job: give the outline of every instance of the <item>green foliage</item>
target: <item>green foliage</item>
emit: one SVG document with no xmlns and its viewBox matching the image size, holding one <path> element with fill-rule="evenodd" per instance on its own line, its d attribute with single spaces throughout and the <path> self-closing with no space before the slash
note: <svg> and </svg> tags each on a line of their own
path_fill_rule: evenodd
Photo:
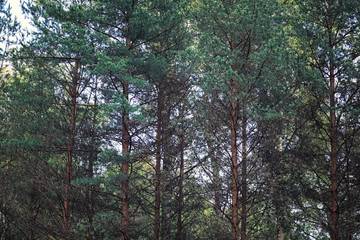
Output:
<svg viewBox="0 0 360 240">
<path fill-rule="evenodd" d="M 212 0 L 176 1 L 148 1 L 110 0 L 93 1 L 37 0 L 26 4 L 25 10 L 30 15 L 37 30 L 13 52 L 11 68 L 1 64 L 0 98 L 0 239 L 59 239 L 63 237 L 61 229 L 67 160 L 72 152 L 70 212 L 70 234 L 73 239 L 87 239 L 90 230 L 93 239 L 119 239 L 123 236 L 121 203 L 124 196 L 123 182 L 129 181 L 129 235 L 131 239 L 153 239 L 156 178 L 161 175 L 161 239 L 175 239 L 180 200 L 180 186 L 182 186 L 182 239 L 231 239 L 231 171 L 230 126 L 232 122 L 231 110 L 235 110 L 236 139 L 240 171 L 243 143 L 247 144 L 248 170 L 239 175 L 238 185 L 243 173 L 247 178 L 247 233 L 249 239 L 279 239 L 282 232 L 285 239 L 328 239 L 331 177 L 329 171 L 329 112 L 335 111 L 337 119 L 340 239 L 357 238 L 359 211 L 359 96 L 359 2 L 354 0 L 342 1 L 307 0 L 303 1 L 249 0 L 227 1 Z M 5 44 L 0 51 L 1 62 L 7 61 L 7 40 L 19 26 L 11 20 L 5 1 L 0 1 L 0 41 Z M 329 74 L 330 62 L 336 67 L 335 108 L 329 105 Z M 130 134 L 129 153 L 123 154 L 123 135 L 126 130 Z M 75 128 L 71 137 L 70 125 L 75 84 Z M 129 176 L 122 172 L 122 163 L 129 163 Z M 160 156 L 160 172 L 156 172 L 155 159 Z M 80 66 L 76 83 L 74 76 L 76 63 Z M 184 174 L 181 182 L 181 155 Z M 69 146 L 72 136 L 75 143 Z"/>
<path fill-rule="evenodd" d="M 1 0 L 0 3 L 0 67 L 1 75 L 2 75 L 4 68 L 7 63 L 6 57 L 7 57 L 10 45 L 14 42 L 14 37 L 19 27 L 19 24 L 15 21 L 12 18 L 10 11 L 10 7 L 7 2 L 6 0 Z"/>
<path fill-rule="evenodd" d="M 343 178 L 348 170 L 346 166 L 356 159 L 347 157 L 355 148 L 344 147 L 353 144 L 353 134 L 358 128 L 353 120 L 358 114 L 352 111 L 352 107 L 358 100 L 356 91 L 358 75 L 352 69 L 358 65 L 356 60 L 359 55 L 358 49 L 355 45 L 359 37 L 359 3 L 355 1 L 296 1 L 288 4 L 289 21 L 291 25 L 289 33 L 293 35 L 293 47 L 302 61 L 302 69 L 299 69 L 299 75 L 305 86 L 299 97 L 303 106 L 299 105 L 300 115 L 304 120 L 303 124 L 294 134 L 293 158 L 298 159 L 296 164 L 304 169 L 298 172 L 299 180 L 307 183 L 302 186 L 303 199 L 297 202 L 297 206 L 302 210 L 296 213 L 306 219 L 310 218 L 315 224 L 309 224 L 301 230 L 310 234 L 319 235 L 319 239 L 327 239 L 328 237 L 317 232 L 317 228 L 322 227 L 324 232 L 331 233 L 330 222 L 331 209 L 330 204 L 331 196 L 329 192 L 332 181 L 330 167 L 331 145 L 330 122 L 329 116 L 331 112 L 335 115 L 336 123 L 335 129 L 337 136 L 336 142 L 337 174 L 336 179 L 339 183 L 338 192 L 338 197 L 346 199 L 352 188 L 350 182 L 344 185 Z M 343 219 L 338 225 L 350 227 L 343 231 L 340 226 L 339 235 L 348 237 L 353 236 L 356 227 L 348 223 Z M 349 214 L 348 206 L 339 201 L 338 206 L 341 212 Z M 331 86 L 332 77 L 335 84 Z M 331 97 L 335 103 L 331 104 Z"/>
</svg>

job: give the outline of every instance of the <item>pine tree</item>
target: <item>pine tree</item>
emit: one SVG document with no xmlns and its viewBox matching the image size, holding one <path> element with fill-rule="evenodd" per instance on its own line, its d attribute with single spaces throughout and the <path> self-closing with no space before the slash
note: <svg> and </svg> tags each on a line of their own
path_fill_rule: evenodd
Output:
<svg viewBox="0 0 360 240">
<path fill-rule="evenodd" d="M 321 219 L 332 240 L 345 238 L 341 229 L 346 229 L 347 221 L 343 220 L 340 214 L 348 211 L 341 199 L 348 199 L 343 183 L 349 181 L 347 173 L 348 169 L 347 165 L 355 159 L 348 158 L 355 149 L 349 146 L 353 144 L 353 137 L 358 128 L 357 124 L 353 117 L 359 114 L 352 109 L 358 104 L 357 93 L 358 85 L 354 80 L 358 78 L 354 70 L 357 65 L 356 59 L 359 55 L 357 43 L 359 36 L 359 3 L 355 1 L 295 1 L 289 5 L 295 10 L 291 12 L 294 19 L 292 27 L 296 35 L 294 43 L 308 66 L 314 71 L 311 79 L 303 73 L 304 80 L 309 86 L 309 97 L 305 100 L 309 104 L 308 108 L 312 115 L 306 117 L 313 129 L 314 134 L 309 136 L 313 145 L 311 148 L 315 150 L 313 157 L 318 163 L 308 165 L 320 166 L 312 171 L 315 177 L 311 181 L 319 181 L 318 185 L 313 183 L 320 191 L 310 188 L 314 193 L 315 202 L 319 200 L 324 209 L 330 209 L 330 211 L 322 210 L 322 206 L 316 210 L 322 212 L 332 220 Z"/>
<path fill-rule="evenodd" d="M 231 213 L 230 220 L 232 228 L 232 239 L 247 239 L 248 230 L 247 225 L 250 205 L 249 196 L 250 178 L 254 176 L 251 170 L 257 164 L 251 161 L 255 159 L 254 150 L 262 138 L 264 120 L 274 118 L 281 114 L 281 109 L 287 106 L 279 98 L 274 102 L 261 101 L 261 93 L 271 96 L 284 94 L 284 97 L 288 95 L 285 84 L 291 84 L 280 80 L 289 76 L 285 65 L 280 64 L 283 58 L 281 49 L 285 47 L 280 40 L 285 38 L 281 34 L 280 15 L 274 14 L 281 9 L 274 1 L 263 1 L 254 3 L 249 1 L 208 1 L 198 3 L 195 15 L 202 36 L 200 40 L 201 50 L 205 60 L 205 67 L 203 71 L 204 79 L 201 83 L 205 96 L 211 92 L 212 96 L 218 103 L 220 107 L 215 112 L 228 131 L 229 136 L 224 148 L 229 149 L 226 145 L 231 144 L 228 153 L 230 157 L 229 170 L 231 178 Z"/>
<path fill-rule="evenodd" d="M 68 239 L 76 234 L 80 234 L 79 230 L 71 229 L 71 218 L 74 218 L 76 210 L 72 207 L 77 206 L 74 195 L 76 196 L 72 181 L 79 176 L 75 174 L 81 165 L 82 160 L 79 137 L 84 134 L 79 131 L 84 123 L 89 121 L 89 114 L 93 109 L 90 102 L 92 92 L 93 77 L 88 74 L 90 53 L 94 48 L 93 42 L 88 43 L 89 35 L 86 30 L 65 19 L 67 12 L 54 3 L 43 1 L 32 5 L 28 5 L 27 11 L 32 14 L 34 23 L 38 29 L 30 43 L 26 46 L 14 56 L 16 69 L 19 74 L 28 77 L 25 81 L 33 80 L 35 84 L 44 84 L 50 96 L 48 101 L 53 105 L 35 112 L 36 116 L 46 116 L 47 127 L 49 131 L 53 131 L 53 135 L 49 132 L 43 132 L 44 137 L 55 141 L 42 142 L 43 146 L 37 151 L 44 152 L 52 152 L 43 161 L 53 162 L 55 171 L 54 179 L 58 179 L 63 173 L 63 181 L 45 180 L 54 183 L 56 186 L 41 184 L 43 176 L 36 175 L 36 170 L 34 171 L 35 177 L 34 185 L 38 186 L 37 192 L 44 199 L 48 200 L 56 213 L 54 216 L 61 217 L 62 221 L 61 233 L 54 225 L 48 228 L 49 234 Z M 53 197 L 48 199 L 41 189 L 46 189 Z M 34 96 L 41 99 L 44 95 L 40 92 L 32 92 Z M 58 206 L 55 195 L 61 196 L 62 206 Z M 64 15 L 59 15 L 59 11 L 63 11 Z M 70 7 L 70 14 L 73 12 Z"/>
</svg>

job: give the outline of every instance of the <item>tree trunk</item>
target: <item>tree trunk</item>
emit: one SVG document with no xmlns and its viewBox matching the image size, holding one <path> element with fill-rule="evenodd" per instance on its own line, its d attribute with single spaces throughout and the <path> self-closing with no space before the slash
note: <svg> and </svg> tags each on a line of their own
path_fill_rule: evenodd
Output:
<svg viewBox="0 0 360 240">
<path fill-rule="evenodd" d="M 93 218 L 94 214 L 93 203 L 93 190 L 94 186 L 92 184 L 87 190 L 87 212 L 89 223 L 87 240 L 92 240 L 93 238 L 92 233 L 93 235 Z M 93 164 L 94 154 L 92 149 L 90 154 L 89 161 L 88 176 L 91 180 L 93 177 Z"/>
<path fill-rule="evenodd" d="M 277 228 L 278 236 L 278 240 L 285 240 L 284 229 L 282 225 L 282 223 L 278 223 L 278 230 Z"/>
<path fill-rule="evenodd" d="M 246 234 L 247 226 L 247 128 L 247 120 L 245 116 L 243 116 L 242 121 L 242 159 L 241 164 L 242 162 L 241 173 L 241 200 L 242 198 L 241 205 L 241 240 L 246 240 L 247 236 Z"/>
<path fill-rule="evenodd" d="M 171 142 L 171 137 L 174 132 L 174 130 L 170 123 L 171 119 L 170 109 L 164 104 L 172 101 L 168 92 L 164 93 L 166 94 L 162 93 L 163 99 L 162 130 L 163 130 L 162 137 L 162 148 L 163 154 L 162 165 L 161 188 L 162 192 L 161 201 L 161 227 L 160 238 L 166 239 L 170 236 L 171 232 L 171 218 L 172 216 L 171 211 L 173 211 L 171 204 L 174 189 L 173 184 L 172 172 L 174 168 L 174 164 L 173 157 L 174 157 L 173 148 L 174 148 Z M 164 86 L 162 90 L 165 90 Z"/>
<path fill-rule="evenodd" d="M 239 221 L 238 217 L 239 201 L 238 203 L 239 198 L 238 194 L 239 190 L 238 183 L 238 157 L 237 152 L 238 148 L 237 144 L 238 112 L 237 114 L 238 109 L 237 92 L 237 85 L 235 79 L 231 79 L 231 112 L 230 110 L 231 118 L 230 130 L 231 140 L 231 157 L 232 165 L 231 163 L 232 181 L 231 185 L 232 199 L 232 210 L 231 208 L 232 214 L 231 218 L 232 230 L 232 240 L 239 240 L 239 226 L 238 228 Z M 230 48 L 231 52 L 235 51 L 234 33 L 231 34 Z M 235 73 L 236 70 L 235 65 L 230 66 Z M 232 0 L 232 5 L 234 2 Z"/>
<path fill-rule="evenodd" d="M 332 62 L 330 64 L 330 131 L 331 151 L 330 155 L 331 167 L 331 203 L 332 201 L 331 208 L 331 240 L 338 240 L 338 233 L 339 229 L 338 222 L 339 217 L 338 202 L 338 191 L 337 156 L 337 142 L 336 123 L 335 106 L 336 108 L 335 97 L 335 81 L 334 66 Z"/>
<path fill-rule="evenodd" d="M 76 113 L 77 95 L 77 91 L 79 80 L 79 76 L 80 62 L 77 60 L 75 63 L 72 79 L 72 88 L 70 93 L 71 101 L 71 110 L 69 130 L 69 141 L 67 151 L 66 171 L 65 188 L 63 203 L 63 220 L 62 224 L 63 236 L 64 239 L 70 239 L 69 232 L 69 228 L 70 210 L 69 206 L 71 191 L 71 181 L 72 163 L 73 153 L 75 145 L 75 131 Z"/>
<path fill-rule="evenodd" d="M 162 133 L 162 106 L 163 108 L 162 101 L 162 88 L 163 87 L 159 86 L 158 100 L 157 111 L 157 122 L 156 143 L 156 155 L 155 176 L 155 206 L 154 227 L 154 240 L 158 240 L 160 236 L 160 215 L 161 193 L 161 155 Z"/>
<path fill-rule="evenodd" d="M 238 240 L 239 238 L 239 233 L 238 222 L 239 224 L 238 213 L 239 205 L 238 198 L 238 194 L 239 190 L 238 185 L 238 168 L 237 145 L 237 102 L 236 100 L 232 100 L 231 107 L 231 155 L 232 165 L 231 163 L 232 179 L 231 189 L 232 195 L 232 215 L 231 219 L 232 229 L 232 239 L 234 240 Z M 233 88 L 233 92 L 235 91 Z M 234 93 L 233 96 L 235 97 Z"/>
<path fill-rule="evenodd" d="M 237 151 L 237 139 L 236 141 L 237 135 L 236 122 L 237 118 L 236 113 L 236 107 L 235 109 L 233 108 L 231 113 L 232 117 L 231 122 L 231 157 L 232 163 L 231 167 L 232 175 L 232 183 L 231 187 L 232 197 L 232 215 L 231 219 L 232 229 L 232 238 L 233 240 L 237 240 L 239 239 L 238 218 L 238 210 L 239 206 L 238 199 L 238 172 Z"/>
<path fill-rule="evenodd" d="M 94 175 L 94 161 L 96 160 L 97 156 L 97 150 L 95 146 L 96 132 L 97 110 L 97 95 L 96 93 L 97 89 L 97 85 L 96 83 L 95 91 L 94 104 L 96 109 L 95 110 L 94 115 L 92 121 L 91 137 L 90 146 L 90 150 L 88 168 L 88 179 L 92 179 Z M 93 193 L 95 186 L 92 184 L 88 187 L 87 192 L 87 212 L 89 223 L 87 240 L 92 240 L 93 238 L 93 224 L 94 208 L 93 206 L 94 202 L 94 198 Z"/>
<path fill-rule="evenodd" d="M 219 167 L 220 167 L 219 164 L 218 159 L 217 152 L 214 152 L 214 153 L 211 157 L 212 173 L 213 177 L 213 181 L 214 199 L 214 207 L 216 215 L 219 219 L 220 219 L 222 215 L 221 208 L 221 183 Z"/>
<path fill-rule="evenodd" d="M 181 124 L 180 145 L 180 166 L 179 187 L 178 206 L 178 210 L 177 227 L 176 240 L 181 240 L 182 230 L 182 219 L 183 199 L 183 191 L 184 171 L 184 159 L 185 143 L 185 139 L 184 118 L 184 106 L 182 106 L 181 109 Z"/>
<path fill-rule="evenodd" d="M 122 240 L 129 239 L 128 234 L 129 210 L 129 153 L 130 142 L 129 125 L 129 111 L 126 106 L 123 113 L 122 120 L 122 142 L 123 160 L 121 166 L 121 172 L 124 178 L 121 185 L 121 191 L 123 194 L 121 201 L 121 211 L 122 215 L 121 222 Z M 128 101 L 129 88 L 128 83 L 125 81 L 123 84 L 123 92 L 124 96 Z"/>
<path fill-rule="evenodd" d="M 129 117 L 129 110 L 127 106 L 125 106 L 122 115 L 122 127 L 121 131 L 122 133 L 122 150 L 123 160 L 121 166 L 121 172 L 123 175 L 123 180 L 121 184 L 121 189 L 122 194 L 121 203 L 121 212 L 122 216 L 121 221 L 122 240 L 129 239 L 128 231 L 129 217 L 130 219 L 129 210 L 129 156 L 130 150 Z M 129 98 L 129 84 L 125 78 L 122 83 L 123 87 L 123 96 L 128 102 Z M 126 38 L 126 46 L 129 50 L 131 46 L 131 40 L 129 34 Z M 130 32 L 129 26 L 130 20 L 128 17 L 126 20 L 126 26 L 127 32 Z"/>
</svg>

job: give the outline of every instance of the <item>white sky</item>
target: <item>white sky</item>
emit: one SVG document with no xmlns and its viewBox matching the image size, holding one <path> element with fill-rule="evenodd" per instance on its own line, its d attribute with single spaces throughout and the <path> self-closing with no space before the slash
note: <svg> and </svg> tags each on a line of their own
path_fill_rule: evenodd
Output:
<svg viewBox="0 0 360 240">
<path fill-rule="evenodd" d="M 20 0 L 7 0 L 11 8 L 11 13 L 13 18 L 16 18 L 19 23 L 20 23 L 21 29 L 29 29 L 33 28 L 30 23 L 29 19 L 26 19 L 24 14 L 22 12 Z"/>
</svg>

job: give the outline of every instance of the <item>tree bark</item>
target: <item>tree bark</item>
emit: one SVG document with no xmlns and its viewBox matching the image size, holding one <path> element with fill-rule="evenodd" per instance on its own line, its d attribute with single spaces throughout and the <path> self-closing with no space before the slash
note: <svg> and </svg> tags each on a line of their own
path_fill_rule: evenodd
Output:
<svg viewBox="0 0 360 240">
<path fill-rule="evenodd" d="M 89 224 L 88 231 L 87 240 L 92 240 L 93 238 L 93 218 L 94 214 L 93 203 L 93 191 L 94 187 L 92 184 L 87 190 L 87 212 Z M 91 180 L 93 177 L 93 164 L 94 154 L 92 149 L 90 154 L 89 161 L 88 176 Z"/>
<path fill-rule="evenodd" d="M 121 184 L 121 189 L 122 194 L 121 203 L 121 212 L 122 216 L 120 225 L 121 225 L 122 236 L 121 239 L 124 240 L 129 239 L 128 228 L 129 221 L 130 217 L 129 212 L 129 162 L 130 146 L 129 121 L 129 111 L 128 106 L 125 106 L 122 115 L 122 130 L 121 128 L 122 136 L 122 141 L 121 139 L 122 146 L 122 150 L 123 160 L 121 166 L 121 172 L 123 175 L 123 180 Z M 123 96 L 128 103 L 129 97 L 129 83 L 124 79 L 122 84 L 123 86 Z M 126 39 L 126 45 L 127 49 L 131 49 L 131 41 L 130 36 L 131 35 L 127 34 Z M 129 24 L 131 19 L 126 18 L 126 29 L 128 34 L 130 31 Z"/>
<path fill-rule="evenodd" d="M 221 209 L 221 183 L 219 167 L 220 167 L 218 158 L 217 153 L 218 152 L 213 152 L 215 153 L 211 156 L 212 174 L 213 178 L 213 182 L 214 200 L 214 207 L 216 215 L 220 220 L 222 214 Z"/>
<path fill-rule="evenodd" d="M 121 201 L 121 211 L 122 215 L 121 222 L 122 240 L 129 239 L 128 234 L 129 210 L 129 152 L 130 143 L 129 124 L 129 111 L 126 106 L 123 112 L 122 119 L 122 142 L 123 160 L 121 166 L 121 172 L 123 175 L 123 180 L 121 186 L 121 191 L 123 194 Z M 129 87 L 126 81 L 123 84 L 123 93 L 124 97 L 128 100 L 129 91 Z"/>
<path fill-rule="evenodd" d="M 339 229 L 338 222 L 339 217 L 338 202 L 338 191 L 337 156 L 337 132 L 335 108 L 336 107 L 335 96 L 335 81 L 334 66 L 332 62 L 330 64 L 330 131 L 331 151 L 330 155 L 331 167 L 331 222 L 331 240 L 338 240 L 338 233 Z"/>
<path fill-rule="evenodd" d="M 64 239 L 70 239 L 69 233 L 69 229 L 70 209 L 69 205 L 71 192 L 71 183 L 72 163 L 73 153 L 75 145 L 75 132 L 76 114 L 77 94 L 77 90 L 79 82 L 79 74 L 80 64 L 79 60 L 77 60 L 74 67 L 72 79 L 72 87 L 70 92 L 71 102 L 71 110 L 69 130 L 68 134 L 69 140 L 67 151 L 66 171 L 65 186 L 64 196 L 63 203 L 63 220 L 62 224 L 63 236 Z"/>
<path fill-rule="evenodd" d="M 238 211 L 239 207 L 239 198 L 238 191 L 239 193 L 238 176 L 238 158 L 237 133 L 238 123 L 237 125 L 238 117 L 238 109 L 237 90 L 237 86 L 236 81 L 233 77 L 231 80 L 231 106 L 230 110 L 231 118 L 230 128 L 231 142 L 231 158 L 232 164 L 231 162 L 232 181 L 231 185 L 232 199 L 232 214 L 231 218 L 232 230 L 232 240 L 239 240 L 239 226 L 238 228 L 239 220 L 239 215 Z M 230 48 L 231 52 L 235 52 L 235 47 L 234 34 L 231 34 Z M 235 73 L 236 70 L 235 65 L 230 66 Z M 232 0 L 232 5 L 234 2 Z"/>
<path fill-rule="evenodd" d="M 161 193 L 161 156 L 162 134 L 162 107 L 163 109 L 162 100 L 162 88 L 163 87 L 159 86 L 158 98 L 157 109 L 157 122 L 156 143 L 156 155 L 155 176 L 155 203 L 154 230 L 154 240 L 158 240 L 160 236 L 160 215 Z"/>
<path fill-rule="evenodd" d="M 171 119 L 171 115 L 170 113 L 171 109 L 164 104 L 173 101 L 167 90 L 166 85 L 162 87 L 163 92 L 162 94 L 163 98 L 162 129 L 162 165 L 161 188 L 162 192 L 161 197 L 161 223 L 160 238 L 166 239 L 170 236 L 171 232 L 171 220 L 173 208 L 172 209 L 171 203 L 174 192 L 172 173 L 174 168 L 174 163 L 173 158 L 175 158 L 173 146 L 171 141 L 171 137 L 174 132 L 174 128 L 170 125 Z M 169 79 L 165 79 L 166 82 Z"/>
<path fill-rule="evenodd" d="M 278 223 L 278 227 L 277 231 L 278 235 L 278 240 L 285 240 L 284 229 L 281 223 Z"/>
<path fill-rule="evenodd" d="M 246 240 L 247 236 L 246 234 L 247 226 L 247 128 L 247 120 L 245 116 L 243 116 L 242 119 L 242 147 L 241 176 L 241 229 L 241 240 Z"/>
<path fill-rule="evenodd" d="M 237 150 L 237 116 L 235 104 L 233 102 L 232 106 L 231 117 L 231 155 L 232 165 L 231 163 L 232 179 L 231 189 L 232 195 L 232 215 L 231 219 L 232 229 L 232 238 L 233 240 L 237 240 L 239 239 L 239 235 L 238 222 L 239 224 L 238 215 L 238 207 L 239 209 L 238 194 L 239 191 L 238 186 L 238 173 Z"/>
<path fill-rule="evenodd" d="M 184 159 L 185 143 L 185 139 L 184 118 L 184 106 L 182 106 L 181 109 L 181 124 L 180 145 L 180 169 L 179 184 L 178 182 L 179 187 L 178 206 L 178 210 L 177 227 L 176 240 L 181 240 L 182 230 L 182 219 L 183 199 L 183 191 L 184 171 Z"/>
<path fill-rule="evenodd" d="M 337 129 L 335 107 L 336 109 L 335 82 L 335 75 L 334 54 L 332 51 L 334 48 L 335 42 L 333 39 L 333 25 L 329 24 L 327 27 L 328 35 L 328 44 L 330 49 L 329 64 L 328 66 L 329 70 L 330 92 L 329 96 L 330 106 L 330 125 L 329 129 L 330 133 L 330 153 L 331 171 L 330 169 L 331 177 L 331 240 L 337 240 L 338 238 L 339 227 L 338 224 L 339 215 L 338 204 L 338 176 L 337 169 L 338 167 L 337 162 L 338 158 L 337 145 Z"/>
<path fill-rule="evenodd" d="M 90 150 L 88 168 L 88 179 L 92 179 L 94 175 L 94 161 L 96 160 L 97 156 L 97 150 L 95 146 L 96 132 L 97 110 L 98 109 L 95 109 L 94 116 L 93 114 L 92 124 L 90 146 Z M 93 238 L 93 227 L 94 207 L 93 208 L 94 200 L 94 193 L 93 193 L 95 186 L 92 184 L 88 187 L 87 192 L 87 212 L 89 223 L 87 240 L 92 240 Z M 97 108 L 97 93 L 96 95 L 97 88 L 97 84 L 96 82 L 95 91 L 94 102 L 95 108 Z"/>
</svg>

